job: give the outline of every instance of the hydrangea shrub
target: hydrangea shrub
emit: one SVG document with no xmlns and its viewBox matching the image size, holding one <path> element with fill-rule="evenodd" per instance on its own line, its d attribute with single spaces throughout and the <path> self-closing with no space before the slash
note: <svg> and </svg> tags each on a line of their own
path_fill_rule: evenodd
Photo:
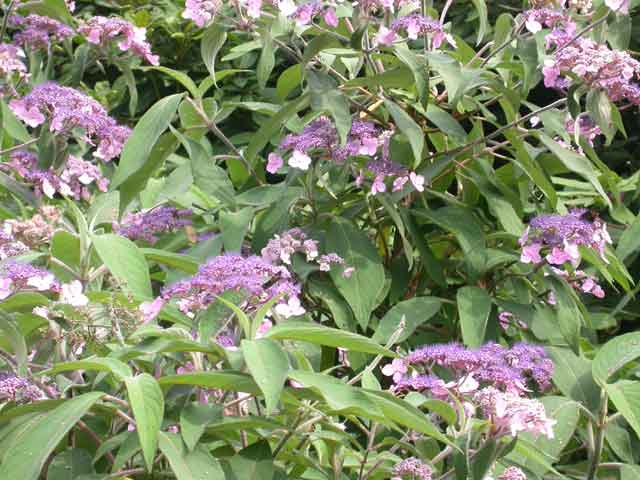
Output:
<svg viewBox="0 0 640 480">
<path fill-rule="evenodd" d="M 19 1 L 3 1 L 0 46 L 0 479 L 42 480 L 173 479 L 497 480 L 640 479 L 640 334 L 636 331 L 640 206 L 636 158 L 640 76 L 637 0 L 419 0 L 285 0 Z"/>
</svg>

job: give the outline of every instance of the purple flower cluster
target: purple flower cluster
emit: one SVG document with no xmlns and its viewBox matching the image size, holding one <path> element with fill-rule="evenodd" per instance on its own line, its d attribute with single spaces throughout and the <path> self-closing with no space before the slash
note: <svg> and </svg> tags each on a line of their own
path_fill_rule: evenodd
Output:
<svg viewBox="0 0 640 480">
<path fill-rule="evenodd" d="M 190 216 L 194 213 L 188 209 L 180 209 L 170 206 L 160 206 L 149 210 L 127 214 L 120 223 L 114 222 L 113 227 L 113 231 L 132 240 L 136 240 L 141 239 L 153 244 L 158 241 L 158 234 L 171 232 L 192 224 Z"/>
<path fill-rule="evenodd" d="M 525 21 L 525 26 L 529 32 L 536 33 L 544 27 L 555 29 L 556 28 L 561 28 L 565 30 L 569 29 L 575 32 L 575 24 L 571 19 L 567 11 L 547 8 L 537 8 L 523 11 Z"/>
<path fill-rule="evenodd" d="M 18 256 L 29 251 L 29 247 L 22 242 L 16 239 L 10 232 L 3 229 L 4 230 L 0 230 L 0 260 L 5 260 L 12 257 Z"/>
<path fill-rule="evenodd" d="M 307 171 L 312 161 L 310 154 L 319 151 L 338 163 L 344 163 L 348 158 L 360 155 L 374 158 L 367 166 L 367 170 L 373 174 L 374 178 L 371 190 L 373 194 L 386 191 L 385 178 L 390 177 L 395 178 L 392 191 L 401 191 L 409 180 L 419 192 L 424 190 L 424 178 L 394 162 L 390 160 L 390 141 L 393 131 L 389 130 L 383 131 L 374 124 L 370 122 L 354 119 L 345 145 L 339 144 L 337 131 L 333 123 L 326 117 L 320 117 L 307 125 L 300 134 L 288 134 L 281 142 L 278 148 L 282 151 L 292 151 L 288 166 Z M 267 171 L 274 173 L 285 163 L 280 156 L 272 153 L 268 160 Z M 355 182 L 359 187 L 364 181 L 364 173 L 362 170 Z"/>
<path fill-rule="evenodd" d="M 576 122 L 573 118 L 569 118 L 565 123 L 565 126 L 569 134 L 573 137 L 577 130 L 578 135 L 585 138 L 590 146 L 593 146 L 593 142 L 597 136 L 601 135 L 602 131 L 589 116 L 584 116 L 580 116 Z"/>
<path fill-rule="evenodd" d="M 391 480 L 401 480 L 404 478 L 408 477 L 412 480 L 431 480 L 433 471 L 431 467 L 415 457 L 411 457 L 402 461 L 394 466 Z"/>
<path fill-rule="evenodd" d="M 540 401 L 524 397 L 516 393 L 501 391 L 493 387 L 487 387 L 475 393 L 473 399 L 480 408 L 485 418 L 491 421 L 493 434 L 497 436 L 509 434 L 515 437 L 520 432 L 527 432 L 536 436 L 543 435 L 551 439 L 554 437 L 553 426 L 558 422 L 547 417 L 544 406 Z"/>
<path fill-rule="evenodd" d="M 121 18 L 109 18 L 101 16 L 95 16 L 79 27 L 78 31 L 86 37 L 88 42 L 97 45 L 105 46 L 111 42 L 116 41 L 118 48 L 122 51 L 129 51 L 134 55 L 142 58 L 152 65 L 159 65 L 159 57 L 151 53 L 151 46 L 146 40 L 146 28 L 137 27 L 131 23 Z"/>
<path fill-rule="evenodd" d="M 291 265 L 291 256 L 296 253 L 301 253 L 305 255 L 308 262 L 314 262 L 318 264 L 321 271 L 330 271 L 332 264 L 344 265 L 344 259 L 335 253 L 319 255 L 318 248 L 318 241 L 309 238 L 300 228 L 295 228 L 274 236 L 261 251 L 262 258 L 273 264 L 282 263 L 286 265 Z M 343 275 L 350 276 L 353 271 L 353 268 L 348 267 L 344 269 Z"/>
<path fill-rule="evenodd" d="M 51 131 L 61 135 L 71 135 L 73 130 L 81 128 L 84 132 L 82 140 L 92 144 L 99 143 L 94 156 L 105 161 L 109 161 L 120 154 L 123 146 L 132 131 L 127 127 L 118 125 L 115 120 L 108 115 L 104 107 L 87 95 L 75 89 L 61 86 L 54 82 L 46 82 L 35 87 L 28 95 L 10 102 L 10 108 L 16 116 L 32 127 L 39 126 L 49 119 Z"/>
<path fill-rule="evenodd" d="M 297 7 L 293 12 L 291 16 L 299 25 L 306 25 L 310 23 L 316 15 L 322 14 L 325 22 L 329 26 L 334 28 L 338 26 L 339 21 L 335 9 L 332 7 L 324 7 L 318 0 L 313 0 Z M 282 12 L 283 7 L 286 10 L 289 6 L 289 2 L 281 2 L 279 6 Z"/>
<path fill-rule="evenodd" d="M 276 312 L 284 316 L 301 315 L 304 311 L 300 304 L 299 295 L 301 291 L 300 285 L 294 281 L 292 273 L 283 265 L 275 265 L 258 256 L 245 257 L 239 254 L 227 254 L 214 257 L 200 267 L 198 273 L 192 277 L 178 282 L 163 289 L 159 298 L 152 302 L 141 307 L 146 320 L 154 318 L 165 303 L 173 299 L 178 299 L 177 303 L 179 310 L 191 317 L 198 311 L 205 309 L 217 300 L 218 296 L 229 291 L 244 293 L 247 297 L 241 307 L 245 309 L 252 309 L 277 296 L 283 295 L 275 308 Z"/>
<path fill-rule="evenodd" d="M 9 18 L 9 24 L 14 27 L 20 28 L 22 30 L 13 36 L 14 43 L 37 50 L 40 49 L 47 50 L 50 46 L 52 41 L 61 41 L 73 35 L 73 30 L 68 26 L 49 17 L 31 14 L 25 17 L 19 16 L 13 16 Z"/>
<path fill-rule="evenodd" d="M 517 393 L 526 392 L 531 385 L 543 391 L 550 387 L 553 370 L 553 363 L 547 356 L 543 347 L 520 342 L 509 349 L 493 342 L 476 349 L 469 349 L 458 343 L 427 345 L 410 353 L 401 359 L 394 360 L 390 368 L 383 369 L 384 375 L 393 376 L 395 384 L 393 390 L 397 392 L 410 390 L 427 391 L 437 397 L 448 397 L 448 390 L 456 390 L 462 393 L 468 393 L 478 388 L 482 383 Z M 433 370 L 436 366 L 450 371 L 456 380 L 447 384 L 437 376 Z M 408 375 L 409 367 L 413 367 L 414 371 Z M 426 373 L 419 373 L 418 368 Z"/>
<path fill-rule="evenodd" d="M 427 35 L 430 39 L 432 48 L 438 49 L 445 40 L 453 47 L 457 46 L 452 36 L 444 31 L 443 26 L 441 22 L 430 17 L 415 13 L 410 15 L 398 18 L 391 25 L 391 32 L 397 34 L 401 32 L 405 32 L 408 38 L 414 40 L 423 35 Z M 387 30 L 386 35 L 381 35 L 377 41 L 381 44 L 389 44 L 396 40 Z"/>
<path fill-rule="evenodd" d="M 58 292 L 60 287 L 54 276 L 46 270 L 28 264 L 9 262 L 0 266 L 0 301 L 19 291 L 29 290 Z"/>
<path fill-rule="evenodd" d="M 594 89 L 600 89 L 606 92 L 610 99 L 615 102 L 625 100 L 633 104 L 640 105 L 640 84 L 633 82 L 640 77 L 640 63 L 625 51 L 614 50 L 603 44 L 599 44 L 590 39 L 580 38 L 569 44 L 565 43 L 572 35 L 557 35 L 551 39 L 552 43 L 559 47 L 552 57 L 545 61 L 543 72 L 545 86 L 553 88 L 565 89 L 569 87 L 573 81 L 568 74 L 576 76 L 587 85 Z"/>
<path fill-rule="evenodd" d="M 10 373 L 0 372 L 0 401 L 10 401 L 18 403 L 23 403 L 37 401 L 46 398 L 45 394 L 35 385 L 28 380 Z"/>
<path fill-rule="evenodd" d="M 594 279 L 580 270 L 575 270 L 581 263 L 580 246 L 590 248 L 596 251 L 604 261 L 608 262 L 605 256 L 606 245 L 612 243 L 605 223 L 598 219 L 591 221 L 584 219 L 585 210 L 572 210 L 568 215 L 543 215 L 533 218 L 519 241 L 522 248 L 520 262 L 538 264 L 545 262 L 550 265 L 555 273 L 566 278 L 576 288 L 600 298 L 604 297 L 604 292 Z"/>
<path fill-rule="evenodd" d="M 26 67 L 22 60 L 24 57 L 24 52 L 19 48 L 12 44 L 0 43 L 0 76 L 5 78 L 11 76 L 14 72 L 18 74 L 19 77 L 24 77 L 26 74 Z"/>
<path fill-rule="evenodd" d="M 185 5 L 185 9 L 182 13 L 183 18 L 192 20 L 198 27 L 202 27 L 208 23 L 213 17 L 221 6 L 220 0 L 186 0 Z"/>
<path fill-rule="evenodd" d="M 519 467 L 511 466 L 504 470 L 504 471 L 498 478 L 498 480 L 528 480 L 525 474 Z"/>
<path fill-rule="evenodd" d="M 24 151 L 17 151 L 10 154 L 11 161 L 1 165 L 5 168 L 9 167 L 16 171 L 26 183 L 33 185 L 35 193 L 39 196 L 43 194 L 49 198 L 53 198 L 56 193 L 75 198 L 77 200 L 83 199 L 88 201 L 91 197 L 91 193 L 88 187 L 94 183 L 100 191 L 107 192 L 109 181 L 102 174 L 99 168 L 91 163 L 80 158 L 70 155 L 62 171 L 59 175 L 52 169 L 46 170 L 39 169 L 37 165 L 37 157 L 32 152 Z"/>
</svg>

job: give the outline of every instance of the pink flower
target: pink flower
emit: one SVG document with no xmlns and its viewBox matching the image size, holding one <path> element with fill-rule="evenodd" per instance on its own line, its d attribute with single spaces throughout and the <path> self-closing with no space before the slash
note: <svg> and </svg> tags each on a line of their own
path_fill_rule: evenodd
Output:
<svg viewBox="0 0 640 480">
<path fill-rule="evenodd" d="M 277 2 L 277 4 L 278 8 L 283 15 L 286 16 L 291 16 L 297 9 L 297 7 L 293 1 L 294 0 L 281 0 Z"/>
<path fill-rule="evenodd" d="M 611 9 L 611 10 L 616 11 L 620 13 L 627 14 L 629 13 L 630 0 L 605 0 L 605 5 Z"/>
<path fill-rule="evenodd" d="M 394 192 L 401 191 L 404 187 L 404 186 L 409 179 L 409 177 L 405 176 L 400 176 L 402 177 L 398 177 L 394 180 L 392 189 Z"/>
<path fill-rule="evenodd" d="M 342 275 L 345 278 L 350 278 L 355 271 L 355 268 L 353 267 L 348 267 L 344 269 Z"/>
<path fill-rule="evenodd" d="M 156 318 L 159 313 L 164 305 L 164 301 L 160 296 L 151 302 L 144 302 L 140 305 L 139 309 L 143 315 L 143 322 L 147 323 Z"/>
<path fill-rule="evenodd" d="M 42 114 L 37 106 L 27 107 L 23 101 L 14 99 L 9 103 L 9 107 L 16 116 L 27 124 L 31 127 L 36 127 L 42 124 L 45 120 L 45 116 Z"/>
<path fill-rule="evenodd" d="M 395 31 L 389 29 L 383 26 L 382 25 L 374 38 L 374 44 L 379 45 L 384 45 L 388 46 L 393 44 L 393 42 L 397 40 L 397 35 Z"/>
<path fill-rule="evenodd" d="M 540 255 L 540 251 L 543 245 L 539 243 L 531 243 L 533 244 L 523 246 L 520 261 L 523 263 L 532 263 L 536 264 L 542 262 L 542 259 Z"/>
<path fill-rule="evenodd" d="M 258 329 L 256 333 L 256 338 L 262 338 L 273 326 L 273 322 L 267 319 L 262 322 Z"/>
<path fill-rule="evenodd" d="M 546 261 L 550 264 L 557 265 L 561 265 L 571 260 L 571 256 L 566 253 L 563 249 L 557 247 L 553 247 L 551 253 L 545 257 Z"/>
<path fill-rule="evenodd" d="M 13 281 L 9 278 L 4 277 L 6 278 L 0 278 L 0 300 L 3 300 L 10 296 L 13 292 L 13 288 L 12 287 Z"/>
<path fill-rule="evenodd" d="M 409 177 L 409 178 L 415 189 L 419 192 L 423 192 L 424 190 L 424 184 L 425 180 L 423 176 L 419 175 L 414 172 L 410 172 Z"/>
<path fill-rule="evenodd" d="M 245 0 L 242 2 L 247 10 L 247 15 L 252 18 L 259 18 L 261 13 L 262 0 Z"/>
<path fill-rule="evenodd" d="M 339 20 L 335 11 L 333 8 L 327 8 L 324 14 L 324 20 L 327 24 L 328 25 L 334 28 L 338 27 L 339 23 Z"/>
<path fill-rule="evenodd" d="M 284 162 L 282 158 L 278 155 L 274 153 L 270 153 L 268 156 L 268 161 L 266 169 L 268 173 L 274 174 L 283 166 Z"/>
<path fill-rule="evenodd" d="M 371 156 L 375 155 L 378 147 L 378 142 L 376 138 L 370 137 L 364 137 L 361 142 L 361 145 L 358 152 L 358 154 Z"/>
<path fill-rule="evenodd" d="M 404 374 L 408 371 L 407 366 L 403 359 L 397 358 L 390 363 L 384 366 L 382 370 L 383 375 L 393 377 L 393 381 L 396 382 L 403 378 Z"/>
<path fill-rule="evenodd" d="M 378 193 L 382 193 L 386 191 L 386 186 L 384 182 L 384 177 L 382 176 L 376 176 L 374 179 L 371 189 L 371 191 L 372 195 L 376 195 Z"/>
</svg>

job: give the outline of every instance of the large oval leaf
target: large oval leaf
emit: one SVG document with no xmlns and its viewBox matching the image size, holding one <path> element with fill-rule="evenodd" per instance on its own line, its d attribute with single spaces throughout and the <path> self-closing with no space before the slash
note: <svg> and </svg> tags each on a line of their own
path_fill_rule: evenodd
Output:
<svg viewBox="0 0 640 480">
<path fill-rule="evenodd" d="M 351 351 L 389 356 L 391 357 L 396 356 L 394 352 L 381 346 L 369 338 L 350 332 L 323 326 L 318 324 L 307 322 L 299 322 L 289 321 L 275 326 L 266 332 L 265 337 L 268 338 L 282 340 L 293 340 L 304 341 L 320 345 L 343 348 Z"/>
<path fill-rule="evenodd" d="M 599 383 L 603 385 L 622 367 L 640 356 L 640 332 L 633 332 L 613 338 L 600 348 L 592 364 L 592 371 L 594 379 Z"/>
<path fill-rule="evenodd" d="M 247 368 L 260 388 L 265 398 L 267 414 L 273 411 L 277 404 L 286 380 L 289 367 L 289 362 L 287 356 L 276 342 L 266 338 L 256 340 L 242 340 L 241 347 Z"/>
<path fill-rule="evenodd" d="M 126 238 L 115 234 L 93 235 L 93 243 L 98 254 L 106 266 L 116 279 L 123 283 L 124 288 L 143 298 L 151 298 L 152 293 L 148 265 L 143 254 L 133 242 Z"/>
<path fill-rule="evenodd" d="M 29 428 L 18 431 L 7 451 L 3 452 L 4 460 L 0 466 L 0 478 L 5 479 L 37 480 L 48 457 L 70 429 L 82 418 L 96 401 L 104 395 L 102 392 L 92 392 L 75 397 L 65 402 L 48 413 L 36 416 L 29 424 Z"/>
<path fill-rule="evenodd" d="M 148 374 L 144 373 L 135 377 L 129 377 L 125 379 L 129 401 L 131 406 L 136 423 L 136 428 L 142 449 L 147 469 L 151 472 L 158 443 L 158 436 L 162 423 L 164 412 L 164 397 L 161 389 L 154 377 Z"/>
</svg>

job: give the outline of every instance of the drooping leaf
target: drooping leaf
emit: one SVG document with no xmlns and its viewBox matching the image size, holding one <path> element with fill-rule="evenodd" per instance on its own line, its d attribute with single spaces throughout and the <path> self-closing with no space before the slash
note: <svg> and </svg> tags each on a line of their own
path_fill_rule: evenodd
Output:
<svg viewBox="0 0 640 480">
<path fill-rule="evenodd" d="M 287 378 L 289 367 L 289 362 L 287 356 L 276 342 L 268 338 L 263 338 L 256 340 L 243 340 L 241 344 L 241 349 L 248 369 L 265 397 L 266 409 L 266 414 L 273 412 L 278 403 L 285 382 Z"/>
<path fill-rule="evenodd" d="M 54 409 L 46 413 L 35 416 L 27 429 L 20 430 L 12 440 L 11 444 L 3 454 L 3 461 L 0 465 L 0 478 L 7 479 L 37 480 L 48 457 L 68 432 L 104 394 L 100 392 L 90 392 L 66 401 Z"/>
<path fill-rule="evenodd" d="M 148 374 L 145 373 L 132 377 L 125 378 L 125 383 L 127 390 L 129 400 L 136 423 L 136 429 L 148 471 L 152 470 L 164 413 L 164 397 L 161 389 L 155 378 Z"/>
</svg>

